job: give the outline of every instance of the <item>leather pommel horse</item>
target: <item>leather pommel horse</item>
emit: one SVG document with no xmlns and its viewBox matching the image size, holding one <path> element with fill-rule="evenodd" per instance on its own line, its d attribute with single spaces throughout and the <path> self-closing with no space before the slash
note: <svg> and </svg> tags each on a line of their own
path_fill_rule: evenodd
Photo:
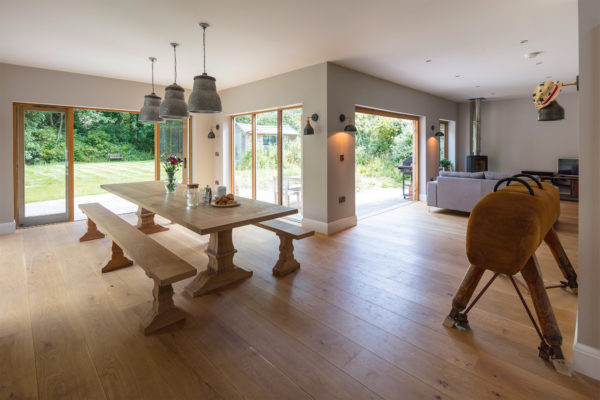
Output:
<svg viewBox="0 0 600 400">
<path fill-rule="evenodd" d="M 520 178 L 523 174 L 500 180 L 496 185 L 493 193 L 488 194 L 477 203 L 469 217 L 466 241 L 467 256 L 471 264 L 452 302 L 452 309 L 443 324 L 448 328 L 457 327 L 470 330 L 467 314 L 500 273 L 507 275 L 515 288 L 540 338 L 539 357 L 552 362 L 557 372 L 567 375 L 572 374 L 561 350 L 562 337 L 544 286 L 542 275 L 535 253 L 542 241 L 546 242 L 567 281 L 558 286 L 568 288 L 575 293 L 577 289 L 577 276 L 560 242 L 553 225 L 559 214 L 560 201 L 558 191 L 551 184 L 539 182 L 534 176 L 524 175 L 532 180 L 526 181 Z M 514 277 L 519 271 L 527 284 L 538 320 L 541 326 L 540 330 L 517 285 Z M 468 304 L 486 269 L 495 273 L 472 302 Z M 502 183 L 509 185 L 500 189 Z"/>
</svg>

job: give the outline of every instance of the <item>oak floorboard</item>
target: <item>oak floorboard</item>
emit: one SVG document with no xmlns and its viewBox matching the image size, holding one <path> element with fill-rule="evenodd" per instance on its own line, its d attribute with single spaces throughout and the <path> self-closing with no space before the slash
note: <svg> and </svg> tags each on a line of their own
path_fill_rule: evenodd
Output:
<svg viewBox="0 0 600 400">
<path fill-rule="evenodd" d="M 470 314 L 472 332 L 462 332 L 441 326 L 454 294 L 468 266 L 464 243 L 467 218 L 462 214 L 432 209 L 419 202 L 358 221 L 358 226 L 330 236 L 318 235 L 294 242 L 295 254 L 302 266 L 299 271 L 279 279 L 270 274 L 277 257 L 279 240 L 272 232 L 252 226 L 234 229 L 233 238 L 237 251 L 234 262 L 255 272 L 252 278 L 201 298 L 192 298 L 182 290 L 192 278 L 174 284 L 174 302 L 189 315 L 187 319 L 146 337 L 139 332 L 139 322 L 152 303 L 152 282 L 137 265 L 104 274 L 99 269 L 110 253 L 111 243 L 107 238 L 81 243 L 77 240 L 85 231 L 85 221 L 21 229 L 14 235 L 0 236 L 0 353 L 0 398 L 15 398 L 240 399 L 380 398 L 391 399 L 484 399 L 489 398 L 600 399 L 600 383 L 576 373 L 570 378 L 558 374 L 537 356 L 538 339 L 507 279 L 498 279 Z M 206 270 L 206 238 L 156 215 L 156 221 L 171 229 L 150 236 L 198 269 Z M 571 360 L 578 298 L 556 288 L 548 292 L 564 337 L 563 351 Z M 562 203 L 558 233 L 566 251 L 577 270 L 577 203 Z M 543 244 L 537 252 L 547 284 L 563 279 L 547 247 Z M 121 216 L 130 223 L 137 223 L 134 213 Z"/>
</svg>

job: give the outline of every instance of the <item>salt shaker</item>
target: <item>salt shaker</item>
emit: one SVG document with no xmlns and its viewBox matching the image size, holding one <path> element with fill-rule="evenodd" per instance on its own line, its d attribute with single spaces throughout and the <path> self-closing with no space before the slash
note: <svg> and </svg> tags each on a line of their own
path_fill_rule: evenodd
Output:
<svg viewBox="0 0 600 400">
<path fill-rule="evenodd" d="M 212 197 L 212 190 L 210 186 L 208 184 L 204 189 L 204 191 L 202 199 L 204 204 L 210 204 Z"/>
</svg>

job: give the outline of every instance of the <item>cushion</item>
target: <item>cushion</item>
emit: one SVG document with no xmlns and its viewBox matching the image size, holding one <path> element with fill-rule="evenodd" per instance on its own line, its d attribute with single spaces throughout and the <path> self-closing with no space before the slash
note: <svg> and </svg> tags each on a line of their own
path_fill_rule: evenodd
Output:
<svg viewBox="0 0 600 400">
<path fill-rule="evenodd" d="M 440 171 L 439 174 L 440 176 L 455 177 L 464 178 L 479 179 L 483 179 L 484 177 L 484 173 L 482 172 L 469 172 L 447 171 Z"/>
<path fill-rule="evenodd" d="M 470 263 L 499 273 L 513 275 L 519 272 L 534 253 L 552 226 L 558 216 L 560 204 L 558 191 L 551 184 L 543 184 L 543 189 L 539 189 L 533 182 L 531 185 L 535 196 L 530 195 L 527 189 L 519 183 L 514 183 L 509 186 L 501 188 L 497 192 L 488 194 L 479 201 L 471 212 L 468 223 L 466 244 L 467 256 Z"/>
<path fill-rule="evenodd" d="M 485 179 L 489 179 L 498 180 L 506 178 L 512 176 L 506 173 L 490 171 L 485 171 L 484 174 Z"/>
</svg>

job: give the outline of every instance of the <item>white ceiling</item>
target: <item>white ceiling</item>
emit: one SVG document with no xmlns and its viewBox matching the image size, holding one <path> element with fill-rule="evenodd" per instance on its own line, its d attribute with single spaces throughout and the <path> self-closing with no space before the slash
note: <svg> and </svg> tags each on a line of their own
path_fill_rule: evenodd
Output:
<svg viewBox="0 0 600 400">
<path fill-rule="evenodd" d="M 410 87 L 458 101 L 474 97 L 503 98 L 528 96 L 536 85 L 550 76 L 552 80 L 575 81 L 578 68 L 577 0 L 252 0 L 95 0 L 32 0 L 26 1 L 0 0 L 0 62 L 146 82 L 150 81 L 149 55 L 157 57 L 156 71 L 158 84 L 170 84 L 173 79 L 172 51 L 168 42 L 178 41 L 178 84 L 191 89 L 193 76 L 202 72 L 202 37 L 198 22 L 205 21 L 212 25 L 207 31 L 207 72 L 216 77 L 219 90 L 323 62 L 329 61 Z M 537 59 L 525 59 L 522 55 L 532 51 L 544 51 Z"/>
</svg>

